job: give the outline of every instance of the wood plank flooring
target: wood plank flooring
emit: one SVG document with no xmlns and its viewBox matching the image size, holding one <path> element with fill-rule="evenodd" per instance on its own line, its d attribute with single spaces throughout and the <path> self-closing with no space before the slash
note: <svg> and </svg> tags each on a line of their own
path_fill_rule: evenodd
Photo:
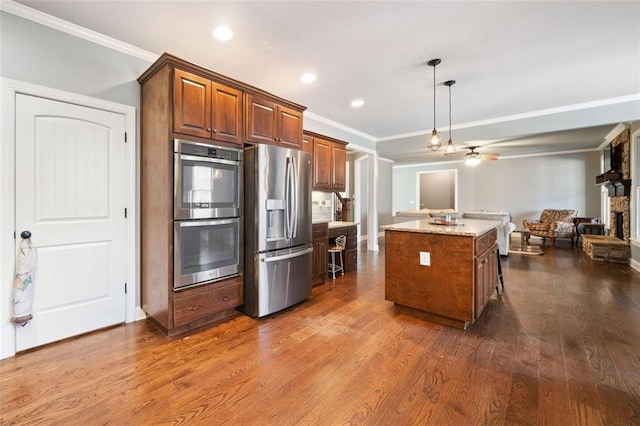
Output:
<svg viewBox="0 0 640 426">
<path fill-rule="evenodd" d="M 506 290 L 502 296 L 493 295 L 481 318 L 466 331 L 435 324 L 398 312 L 384 297 L 384 253 L 359 252 L 359 270 L 315 288 L 309 301 L 260 321 L 241 315 L 227 323 L 183 338 L 168 339 L 146 321 L 120 326 L 28 352 L 0 361 L 0 425 L 62 424 L 67 425 L 113 424 L 118 425 L 303 425 L 380 424 L 466 425 L 489 424 L 530 425 L 640 425 L 640 274 L 625 265 L 596 263 L 585 257 L 580 249 L 558 243 L 557 247 L 544 246 L 544 256 L 510 255 L 503 263 Z"/>
</svg>

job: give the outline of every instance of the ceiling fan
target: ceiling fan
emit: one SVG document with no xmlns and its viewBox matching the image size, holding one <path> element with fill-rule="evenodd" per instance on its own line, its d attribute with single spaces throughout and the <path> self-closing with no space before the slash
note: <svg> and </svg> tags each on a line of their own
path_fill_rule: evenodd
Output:
<svg viewBox="0 0 640 426">
<path fill-rule="evenodd" d="M 481 154 L 475 150 L 480 147 L 475 146 L 466 147 L 471 151 L 465 154 L 465 164 L 472 166 L 479 164 L 483 160 L 492 161 L 498 159 L 499 154 Z"/>
</svg>

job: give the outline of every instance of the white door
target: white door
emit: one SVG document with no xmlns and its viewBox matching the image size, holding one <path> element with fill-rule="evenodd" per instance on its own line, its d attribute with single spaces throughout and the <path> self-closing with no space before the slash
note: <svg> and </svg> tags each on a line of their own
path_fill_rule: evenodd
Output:
<svg viewBox="0 0 640 426">
<path fill-rule="evenodd" d="M 25 230 L 31 231 L 33 244 L 37 249 L 37 265 L 34 276 L 35 290 L 32 320 L 26 327 L 16 327 L 16 351 L 23 350 L 125 321 L 125 222 L 124 213 L 126 193 L 125 170 L 125 115 L 26 95 L 18 94 L 16 98 L 16 247 L 21 242 L 20 233 Z"/>
</svg>

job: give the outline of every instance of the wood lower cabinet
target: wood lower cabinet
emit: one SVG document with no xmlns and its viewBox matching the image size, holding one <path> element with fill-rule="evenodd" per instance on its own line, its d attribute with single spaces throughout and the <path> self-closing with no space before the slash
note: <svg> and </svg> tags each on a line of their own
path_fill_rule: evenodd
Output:
<svg viewBox="0 0 640 426">
<path fill-rule="evenodd" d="M 475 258 L 475 288 L 474 293 L 475 315 L 475 320 L 479 317 L 486 306 L 488 300 L 498 284 L 497 279 L 498 274 L 497 265 L 498 248 L 495 242 Z"/>
<path fill-rule="evenodd" d="M 175 292 L 172 297 L 173 318 L 173 326 L 170 330 L 180 330 L 181 327 L 192 327 L 200 323 L 218 319 L 217 317 L 221 317 L 225 318 L 234 313 L 236 307 L 243 303 L 243 288 L 242 277 L 236 277 L 231 279 L 208 284 L 190 289 Z"/>
<path fill-rule="evenodd" d="M 345 271 L 348 272 L 353 271 L 357 269 L 358 258 L 357 243 L 357 226 L 349 226 L 347 229 L 347 240 L 345 258 Z"/>
<path fill-rule="evenodd" d="M 282 105 L 273 99 L 262 96 L 258 96 L 251 94 L 246 94 L 245 98 L 246 108 L 246 141 L 249 142 L 271 144 L 289 148 L 298 149 L 302 149 L 302 125 L 303 121 L 302 111 Z"/>
<path fill-rule="evenodd" d="M 318 223 L 312 225 L 313 247 L 313 270 L 312 281 L 313 285 L 325 283 L 327 275 L 328 226 L 328 223 Z"/>
<path fill-rule="evenodd" d="M 479 318 L 497 285 L 497 261 L 498 257 L 497 232 L 494 228 L 477 237 L 464 235 L 428 233 L 386 229 L 385 234 L 385 299 L 393 302 L 401 307 L 424 316 L 428 319 L 458 327 L 465 328 Z M 420 265 L 420 252 L 430 253 L 430 265 Z"/>
<path fill-rule="evenodd" d="M 306 143 L 311 145 L 313 156 L 313 169 L 312 178 L 314 190 L 332 192 L 340 192 L 345 190 L 346 184 L 346 147 L 347 143 L 310 132 L 305 132 L 304 139 Z"/>
<path fill-rule="evenodd" d="M 243 143 L 242 125 L 243 109 L 242 105 L 243 91 L 179 69 L 175 69 L 173 83 L 173 110 L 174 132 L 214 140 L 239 144 Z"/>
</svg>

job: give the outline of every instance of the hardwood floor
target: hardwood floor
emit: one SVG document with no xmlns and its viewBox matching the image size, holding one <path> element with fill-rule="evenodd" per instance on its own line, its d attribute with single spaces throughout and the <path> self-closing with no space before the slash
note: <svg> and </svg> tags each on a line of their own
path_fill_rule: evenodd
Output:
<svg viewBox="0 0 640 426">
<path fill-rule="evenodd" d="M 426 424 L 443 425 L 509 424 L 586 425 L 640 424 L 640 274 L 626 265 L 595 263 L 586 258 L 579 249 L 560 243 L 555 247 L 544 246 L 545 256 L 510 255 L 503 263 L 506 290 L 502 296 L 493 295 L 481 318 L 466 331 L 435 324 L 396 311 L 391 303 L 384 300 L 384 253 L 360 252 L 358 271 L 315 288 L 311 299 L 285 312 L 258 321 L 242 315 L 225 324 L 179 339 L 167 339 L 144 320 L 49 346 L 0 361 L 0 424 L 128 425 L 189 424 L 244 425 Z"/>
</svg>

